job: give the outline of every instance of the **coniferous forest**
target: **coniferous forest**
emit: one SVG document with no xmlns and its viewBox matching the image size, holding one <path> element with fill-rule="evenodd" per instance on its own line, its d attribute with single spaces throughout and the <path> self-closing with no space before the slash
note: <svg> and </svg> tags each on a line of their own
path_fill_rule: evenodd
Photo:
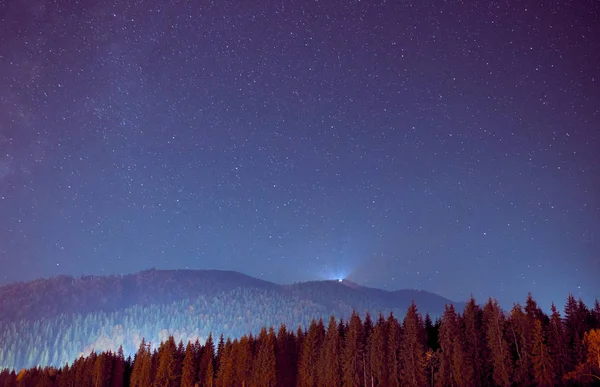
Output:
<svg viewBox="0 0 600 387">
<path fill-rule="evenodd" d="M 569 295 L 563 316 L 553 304 L 550 315 L 544 314 L 530 294 L 524 306 L 518 304 L 505 313 L 495 300 L 489 299 L 482 308 L 472 298 L 461 313 L 451 305 L 447 306 L 441 318 L 433 321 L 426 314 L 424 318 L 413 303 L 400 321 L 392 313 L 388 316 L 379 315 L 374 321 L 368 313 L 362 319 L 356 312 L 346 321 L 330 318 L 328 322 L 313 320 L 307 329 L 291 329 L 282 324 L 279 328 L 263 328 L 258 335 L 246 335 L 234 340 L 209 336 L 204 342 L 176 342 L 173 336 L 157 345 L 142 340 L 135 357 L 124 357 L 123 351 L 93 353 L 61 368 L 47 367 L 16 371 L 4 370 L 0 375 L 0 386 L 130 386 L 134 387 L 163 386 L 458 386 L 525 386 L 600 385 L 600 305 L 597 300 L 592 309 Z"/>
</svg>

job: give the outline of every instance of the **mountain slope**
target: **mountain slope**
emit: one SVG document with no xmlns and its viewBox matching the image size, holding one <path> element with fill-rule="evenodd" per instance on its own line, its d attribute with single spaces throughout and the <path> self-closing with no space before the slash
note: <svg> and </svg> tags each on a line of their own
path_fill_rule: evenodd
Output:
<svg viewBox="0 0 600 387">
<path fill-rule="evenodd" d="M 238 288 L 253 288 L 290 294 L 334 310 L 339 305 L 363 311 L 365 306 L 374 304 L 385 309 L 406 309 L 413 299 L 423 312 L 440 315 L 445 304 L 452 303 L 460 310 L 462 303 L 457 303 L 432 293 L 410 290 L 388 291 L 360 286 L 346 281 L 318 281 L 289 285 L 279 285 L 232 271 L 208 270 L 156 270 L 152 269 L 133 274 L 118 276 L 84 276 L 80 278 L 60 276 L 0 287 L 0 320 L 10 320 L 50 318 L 65 313 L 86 313 L 98 311 L 112 311 L 135 305 L 165 304 L 202 295 L 208 296 Z"/>
<path fill-rule="evenodd" d="M 409 290 L 391 292 L 361 286 L 345 281 L 318 281 L 286 285 L 279 285 L 232 271 L 148 270 L 131 275 L 99 277 L 91 276 L 76 278 L 63 276 L 0 287 L 0 368 L 16 369 L 50 365 L 60 366 L 92 351 L 116 351 L 121 345 L 127 354 L 135 354 L 143 336 L 149 343 L 159 343 L 172 334 L 178 341 L 203 341 L 211 334 L 234 338 L 249 333 L 257 334 L 263 326 L 308 327 L 312 319 L 327 319 L 332 315 L 347 320 L 354 309 L 363 315 L 367 311 L 373 315 L 392 313 L 400 319 L 413 299 L 421 312 L 439 316 L 443 311 L 443 305 L 452 301 L 431 293 Z M 454 303 L 460 311 L 464 304 Z"/>
</svg>

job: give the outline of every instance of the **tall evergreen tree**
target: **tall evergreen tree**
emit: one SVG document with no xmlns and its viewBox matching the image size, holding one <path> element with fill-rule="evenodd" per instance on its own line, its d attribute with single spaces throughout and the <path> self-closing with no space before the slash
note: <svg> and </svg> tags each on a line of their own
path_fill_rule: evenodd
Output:
<svg viewBox="0 0 600 387">
<path fill-rule="evenodd" d="M 235 342 L 233 348 L 234 380 L 236 384 L 245 387 L 250 379 L 251 375 L 253 359 L 253 354 L 251 340 L 248 336 L 244 335 L 239 341 Z"/>
<path fill-rule="evenodd" d="M 402 335 L 401 335 L 399 356 L 400 364 L 400 379 L 402 386 L 412 386 L 416 387 L 425 385 L 426 381 L 426 371 L 424 322 L 418 311 L 414 301 L 409 307 L 402 324 Z"/>
<path fill-rule="evenodd" d="M 125 371 L 125 360 L 122 346 L 119 346 L 118 350 L 113 360 L 113 364 L 111 378 L 111 387 L 120 387 L 124 385 Z"/>
<path fill-rule="evenodd" d="M 297 364 L 297 351 L 295 345 L 296 340 L 293 332 L 289 332 L 284 324 L 282 324 L 278 331 L 276 343 L 276 354 L 277 358 L 276 361 L 277 373 L 276 371 L 277 386 L 279 387 L 296 386 Z"/>
<path fill-rule="evenodd" d="M 565 306 L 565 315 L 564 322 L 566 346 L 567 346 L 567 357 L 568 361 L 566 365 L 567 372 L 574 370 L 576 366 L 584 361 L 585 355 L 585 348 L 583 342 L 583 338 L 584 334 L 587 330 L 587 325 L 589 312 L 581 300 L 577 301 L 572 294 L 569 294 L 567 302 Z"/>
<path fill-rule="evenodd" d="M 465 332 L 465 348 L 466 364 L 472 368 L 473 380 L 474 386 L 484 386 L 490 384 L 490 381 L 485 360 L 487 357 L 487 350 L 482 325 L 482 310 L 471 295 L 466 305 L 463 314 L 463 321 Z"/>
<path fill-rule="evenodd" d="M 348 329 L 345 336 L 344 345 L 341 362 L 342 366 L 342 386 L 351 387 L 362 385 L 363 380 L 363 366 L 364 344 L 364 327 L 358 314 L 354 311 L 350 317 Z"/>
<path fill-rule="evenodd" d="M 139 349 L 134 359 L 132 372 L 130 378 L 130 387 L 148 387 L 152 385 L 152 362 L 150 349 L 150 345 L 146 343 L 144 339 L 142 339 Z M 77 382 L 77 385 L 82 385 L 82 382 Z"/>
<path fill-rule="evenodd" d="M 486 334 L 487 344 L 490 356 L 488 360 L 492 368 L 492 378 L 495 385 L 502 386 L 509 386 L 511 383 L 511 365 L 509 347 L 505 335 L 505 317 L 497 301 L 490 298 L 484 307 L 483 313 L 484 327 Z"/>
<path fill-rule="evenodd" d="M 567 357 L 568 355 L 563 323 L 560 315 L 554 303 L 551 304 L 551 314 L 548 326 L 547 327 L 546 336 L 548 339 L 548 350 L 550 357 L 552 360 L 552 368 L 556 377 L 553 381 L 554 385 L 559 385 L 562 377 L 567 372 Z"/>
<path fill-rule="evenodd" d="M 202 383 L 208 380 L 214 381 L 215 371 L 215 350 L 213 341 L 211 333 L 208 337 L 202 348 L 202 353 L 198 367 L 198 375 L 197 380 Z M 224 342 L 223 345 L 224 348 Z"/>
<path fill-rule="evenodd" d="M 388 374 L 388 370 L 386 356 L 388 352 L 387 344 L 388 338 L 388 331 L 386 321 L 381 313 L 373 330 L 373 331 L 369 345 L 369 368 L 371 377 L 370 384 L 372 386 L 389 386 Z"/>
<path fill-rule="evenodd" d="M 528 386 L 533 384 L 532 376 L 533 374 L 532 370 L 531 347 L 533 343 L 532 335 L 534 322 L 537 318 L 535 310 L 526 316 L 520 304 L 515 304 L 511 312 L 511 316 L 508 322 L 508 339 L 513 355 L 514 363 L 513 382 L 521 386 Z"/>
<path fill-rule="evenodd" d="M 230 338 L 228 338 L 223 345 L 223 349 L 220 351 L 220 355 L 216 372 L 216 386 L 223 387 L 233 386 L 234 375 L 233 350 L 233 346 L 232 342 Z M 214 377 L 207 372 L 205 380 L 205 385 L 209 385 L 209 380 Z"/>
<path fill-rule="evenodd" d="M 257 341 L 258 345 L 257 354 L 254 361 L 252 380 L 254 386 L 274 387 L 276 384 L 276 372 L 275 339 L 275 334 L 272 326 L 268 331 L 263 327 L 260 332 Z"/>
<path fill-rule="evenodd" d="M 319 320 L 320 324 L 313 318 L 310 325 L 302 346 L 300 350 L 298 369 L 298 376 L 297 385 L 300 387 L 315 387 L 318 383 L 318 376 L 322 369 L 319 365 L 320 355 L 320 351 L 324 337 L 324 328 L 321 320 Z"/>
<path fill-rule="evenodd" d="M 388 370 L 388 379 L 390 387 L 400 387 L 400 358 L 399 354 L 400 348 L 401 327 L 398 321 L 391 312 L 386 322 L 388 335 L 387 340 L 387 354 L 386 354 Z"/>
<path fill-rule="evenodd" d="M 532 343 L 531 353 L 532 357 L 532 380 L 535 385 L 540 386 L 551 386 L 555 385 L 556 377 L 554 373 L 553 364 L 547 347 L 541 320 L 536 318 L 533 322 Z"/>
<path fill-rule="evenodd" d="M 338 325 L 334 316 L 332 315 L 329 320 L 327 330 L 325 334 L 324 343 L 321 350 L 320 355 L 319 367 L 322 369 L 322 376 L 319 382 L 320 385 L 329 386 L 341 386 L 341 365 L 340 361 L 342 346 L 341 340 L 339 334 Z"/>
<path fill-rule="evenodd" d="M 185 353 L 183 361 L 181 381 L 181 387 L 194 387 L 196 380 L 196 376 L 198 372 L 196 365 L 197 365 L 196 352 L 195 354 L 194 345 L 189 341 L 186 346 Z"/>
<path fill-rule="evenodd" d="M 437 382 L 445 386 L 456 385 L 454 386 L 474 385 L 473 373 L 472 367 L 468 367 L 465 363 L 469 360 L 465 353 L 464 347 L 465 343 L 464 331 L 461 328 L 461 321 L 455 310 L 454 305 L 446 305 L 441 324 L 439 333 L 440 345 L 440 378 Z"/>
<path fill-rule="evenodd" d="M 178 357 L 177 346 L 173 336 L 169 336 L 168 340 L 160 344 L 158 352 L 158 366 L 156 376 L 154 382 L 154 387 L 178 387 L 180 384 L 180 375 L 178 372 Z"/>
</svg>

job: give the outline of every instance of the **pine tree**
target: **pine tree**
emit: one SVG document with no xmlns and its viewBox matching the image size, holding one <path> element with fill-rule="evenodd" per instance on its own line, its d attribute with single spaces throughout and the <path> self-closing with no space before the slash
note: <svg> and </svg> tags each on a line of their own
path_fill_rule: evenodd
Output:
<svg viewBox="0 0 600 387">
<path fill-rule="evenodd" d="M 399 353 L 400 347 L 401 327 L 398 321 L 391 312 L 386 322 L 388 335 L 387 340 L 387 352 L 386 356 L 388 369 L 388 379 L 390 387 L 400 387 L 400 360 Z"/>
<path fill-rule="evenodd" d="M 207 366 L 206 371 L 204 375 L 204 381 L 203 385 L 207 387 L 211 387 L 215 386 L 215 370 L 214 366 L 215 362 L 211 361 L 211 362 L 207 363 Z"/>
<path fill-rule="evenodd" d="M 227 387 L 233 385 L 234 372 L 233 355 L 233 346 L 229 337 L 223 345 L 223 349 L 221 350 L 219 359 L 218 363 L 218 367 L 216 371 L 216 385 L 220 387 Z M 210 375 L 207 370 L 207 373 L 205 381 L 205 385 L 207 385 L 209 378 L 212 379 L 212 375 Z"/>
<path fill-rule="evenodd" d="M 352 387 L 362 385 L 363 373 L 364 337 L 364 327 L 357 313 L 354 311 L 350 318 L 348 330 L 345 336 L 344 345 L 341 362 L 342 366 L 342 386 Z"/>
<path fill-rule="evenodd" d="M 404 319 L 402 327 L 403 331 L 400 342 L 399 361 L 400 359 L 400 381 L 403 386 L 412 386 L 416 387 L 425 385 L 426 381 L 426 370 L 425 347 L 424 338 L 425 338 L 423 321 L 414 302 L 409 307 Z"/>
<path fill-rule="evenodd" d="M 140 346 L 134 360 L 132 372 L 130 378 L 130 387 L 148 387 L 152 385 L 152 362 L 150 350 L 150 345 L 146 343 L 144 339 L 142 339 Z M 82 381 L 77 381 L 77 385 L 82 385 Z"/>
<path fill-rule="evenodd" d="M 374 325 L 370 314 L 367 309 L 365 313 L 365 318 L 363 322 L 364 340 L 364 353 L 362 359 L 363 364 L 362 368 L 363 374 L 362 378 L 363 380 L 363 385 L 369 385 L 373 379 L 369 363 L 370 359 L 370 343 L 372 338 L 372 334 L 374 329 Z"/>
<path fill-rule="evenodd" d="M 505 317 L 497 301 L 490 298 L 484 307 L 483 313 L 484 321 L 484 327 L 486 334 L 487 344 L 490 356 L 488 360 L 492 368 L 492 378 L 495 385 L 502 386 L 509 386 L 511 377 L 511 364 L 508 344 L 505 337 Z"/>
<path fill-rule="evenodd" d="M 528 315 L 525 314 L 520 304 L 515 304 L 511 312 L 511 316 L 508 322 L 508 333 L 510 345 L 513 353 L 514 365 L 513 382 L 518 385 L 524 386 L 531 385 L 533 372 L 532 370 L 531 347 L 533 343 L 533 339 L 532 334 L 534 321 L 537 318 L 534 310 Z"/>
<path fill-rule="evenodd" d="M 542 323 L 539 319 L 535 319 L 533 324 L 532 341 L 532 358 L 533 382 L 538 386 L 551 386 L 555 384 L 556 378 L 554 374 L 552 361 L 545 341 L 544 332 L 542 327 Z"/>
<path fill-rule="evenodd" d="M 202 383 L 210 379 L 211 381 L 214 380 L 215 370 L 215 350 L 212 337 L 210 333 L 202 349 L 202 353 L 198 367 L 198 375 L 197 380 Z M 224 342 L 223 345 L 224 348 Z"/>
<path fill-rule="evenodd" d="M 465 332 L 465 353 L 467 366 L 472 367 L 473 380 L 474 386 L 484 386 L 490 384 L 488 376 L 487 367 L 485 360 L 487 357 L 487 352 L 482 325 L 482 310 L 471 295 L 466 305 L 463 314 L 463 320 Z"/>
<path fill-rule="evenodd" d="M 194 387 L 196 380 L 196 376 L 198 372 L 196 365 L 196 356 L 192 342 L 188 342 L 186 346 L 183 362 L 181 382 L 181 387 Z"/>
<path fill-rule="evenodd" d="M 179 387 L 178 358 L 177 346 L 173 336 L 169 336 L 166 342 L 161 343 L 158 352 L 158 366 L 156 376 L 154 382 L 155 387 Z"/>
<path fill-rule="evenodd" d="M 572 294 L 569 294 L 567 302 L 565 306 L 565 317 L 564 322 L 566 346 L 567 348 L 567 359 L 566 366 L 567 372 L 574 370 L 576 366 L 584 361 L 585 353 L 585 348 L 583 342 L 583 338 L 584 334 L 587 330 L 587 323 L 589 312 L 581 300 L 577 301 Z"/>
<path fill-rule="evenodd" d="M 110 378 L 106 378 L 107 373 L 109 375 L 111 373 L 107 372 L 108 366 L 107 355 L 104 353 L 100 353 L 96 358 L 92 370 L 92 375 L 93 387 L 104 387 L 110 385 Z"/>
<path fill-rule="evenodd" d="M 234 367 L 234 382 L 242 386 L 246 386 L 251 376 L 253 358 L 253 354 L 250 339 L 248 336 L 244 335 L 238 342 L 234 341 L 233 351 Z"/>
<path fill-rule="evenodd" d="M 298 378 L 297 385 L 300 387 L 315 387 L 318 382 L 318 374 L 320 370 L 319 366 L 319 352 L 322 346 L 322 342 L 324 338 L 324 329 L 321 319 L 319 325 L 314 318 L 310 325 L 302 346 L 300 350 L 298 369 Z"/>
<path fill-rule="evenodd" d="M 380 314 L 371 337 L 369 352 L 369 368 L 371 376 L 371 385 L 384 386 L 389 385 L 386 355 L 388 351 L 387 345 L 388 335 L 388 331 L 386 322 L 382 314 Z"/>
<path fill-rule="evenodd" d="M 265 328 L 261 329 L 258 338 L 258 351 L 255 360 L 253 370 L 253 376 L 254 386 L 273 387 L 276 385 L 276 367 L 275 344 L 276 337 L 273 328 L 271 327 L 268 332 Z"/>
<path fill-rule="evenodd" d="M 465 363 L 470 359 L 465 355 L 464 344 L 464 332 L 461 328 L 461 321 L 455 310 L 454 305 L 446 305 L 441 324 L 439 333 L 440 343 L 440 378 L 438 382 L 445 386 L 455 385 L 459 386 L 468 385 L 474 385 L 474 381 L 472 371 L 472 367 L 467 367 Z"/>
<path fill-rule="evenodd" d="M 566 363 L 567 352 L 566 341 L 562 319 L 554 303 L 551 304 L 551 314 L 548 326 L 546 331 L 547 343 L 549 355 L 552 361 L 552 366 L 555 376 L 553 383 L 558 386 L 562 377 L 566 373 L 567 367 Z"/>
<path fill-rule="evenodd" d="M 295 337 L 293 332 L 288 332 L 286 327 L 283 323 L 278 330 L 276 345 L 276 357 L 277 355 L 276 364 L 277 370 L 276 375 L 278 387 L 296 386 L 297 364 L 297 353 L 295 345 Z"/>
<path fill-rule="evenodd" d="M 322 370 L 322 377 L 318 384 L 328 386 L 341 386 L 341 368 L 340 359 L 342 347 L 337 322 L 334 316 L 332 315 L 329 320 L 328 325 L 320 355 L 320 360 L 318 365 Z"/>
<path fill-rule="evenodd" d="M 113 364 L 111 378 L 111 387 L 120 387 L 124 385 L 125 371 L 125 360 L 122 346 L 119 346 L 117 353 L 113 359 Z"/>
</svg>

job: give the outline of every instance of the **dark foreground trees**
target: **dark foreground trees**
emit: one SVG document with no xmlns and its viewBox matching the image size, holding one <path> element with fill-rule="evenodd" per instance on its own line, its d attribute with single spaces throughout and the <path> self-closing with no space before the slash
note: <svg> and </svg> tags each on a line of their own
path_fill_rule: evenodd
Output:
<svg viewBox="0 0 600 387">
<path fill-rule="evenodd" d="M 509 386 L 600 385 L 600 307 L 597 302 L 592 310 L 569 295 L 563 319 L 553 304 L 551 316 L 544 315 L 530 295 L 525 306 L 515 305 L 510 312 L 503 311 L 495 300 L 490 299 L 481 307 L 471 298 L 462 314 L 449 304 L 441 319 L 434 322 L 427 316 L 423 317 L 413 302 L 400 322 L 392 315 L 379 315 L 374 323 L 368 313 L 363 320 L 354 312 L 347 323 L 331 317 L 326 325 L 320 320 L 313 320 L 306 331 L 300 327 L 295 332 L 282 325 L 277 332 L 272 328 L 263 328 L 257 336 L 249 335 L 234 339 L 220 337 L 216 347 L 211 335 L 203 342 L 177 343 L 173 336 L 154 346 L 142 339 L 134 358 L 124 358 L 123 351 L 94 353 L 62 368 L 34 368 L 17 372 L 6 370 L 0 372 L 0 386 L 79 386 L 83 387 L 158 386 L 188 387 L 199 386 L 258 386 L 262 387 L 295 386 L 317 387 L 322 386 Z"/>
</svg>

